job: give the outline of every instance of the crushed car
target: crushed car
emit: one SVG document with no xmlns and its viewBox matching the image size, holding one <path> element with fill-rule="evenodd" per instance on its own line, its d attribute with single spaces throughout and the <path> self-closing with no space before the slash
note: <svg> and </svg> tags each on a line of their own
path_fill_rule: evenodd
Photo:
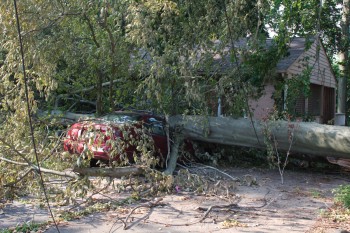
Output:
<svg viewBox="0 0 350 233">
<path fill-rule="evenodd" d="M 106 163 L 117 162 L 133 163 L 141 154 L 143 156 L 148 153 L 155 152 L 152 156 L 158 158 L 158 165 L 163 166 L 165 162 L 168 152 L 167 136 L 165 130 L 165 119 L 150 112 L 144 111 L 135 111 L 129 112 L 121 111 L 117 111 L 99 118 L 90 119 L 76 122 L 69 127 L 63 142 L 64 150 L 72 154 L 76 154 L 90 160 L 90 165 L 95 166 L 97 161 Z"/>
</svg>

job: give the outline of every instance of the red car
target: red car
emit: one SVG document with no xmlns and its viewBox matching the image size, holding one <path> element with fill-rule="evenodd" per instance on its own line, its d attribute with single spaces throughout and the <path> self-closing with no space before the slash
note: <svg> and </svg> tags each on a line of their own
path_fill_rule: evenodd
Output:
<svg viewBox="0 0 350 233">
<path fill-rule="evenodd" d="M 100 118 L 78 122 L 73 124 L 68 130 L 64 142 L 64 150 L 74 154 L 82 155 L 83 154 L 94 162 L 98 160 L 105 161 L 117 161 L 127 157 L 129 162 L 134 161 L 134 156 L 144 153 L 148 153 L 151 151 L 155 151 L 160 160 L 159 164 L 163 164 L 168 152 L 167 137 L 164 128 L 164 118 L 155 115 L 147 112 L 116 112 Z"/>
</svg>

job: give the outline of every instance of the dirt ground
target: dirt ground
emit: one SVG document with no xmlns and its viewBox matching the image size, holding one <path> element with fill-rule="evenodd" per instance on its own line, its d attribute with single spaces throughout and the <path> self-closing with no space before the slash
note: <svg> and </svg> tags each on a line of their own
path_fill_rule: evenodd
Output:
<svg viewBox="0 0 350 233">
<path fill-rule="evenodd" d="M 231 186 L 227 186 L 226 192 L 215 194 L 205 194 L 197 195 L 185 191 L 186 187 L 178 187 L 178 193 L 148 200 L 142 204 L 149 207 L 136 208 L 143 203 L 126 204 L 115 210 L 106 212 L 96 213 L 71 221 L 63 221 L 59 223 L 58 228 L 60 233 L 69 232 L 158 232 L 163 233 L 170 232 L 174 233 L 181 232 L 303 232 L 312 233 L 316 232 L 337 233 L 350 231 L 350 218 L 343 220 L 335 218 L 326 222 L 321 217 L 324 212 L 331 209 L 333 204 L 333 195 L 332 190 L 342 184 L 350 184 L 350 174 L 343 172 L 330 173 L 317 171 L 296 171 L 286 170 L 284 176 L 284 184 L 281 184 L 281 178 L 278 170 L 255 168 L 230 168 L 223 171 L 234 177 L 240 178 L 240 182 L 234 182 L 226 179 L 226 184 L 231 182 Z M 0 230 L 33 220 L 39 222 L 50 219 L 47 211 L 29 202 L 17 201 L 6 205 L 0 213 Z M 125 198 L 127 194 L 121 194 L 113 191 L 100 195 L 95 195 L 95 199 L 102 199 L 109 198 L 116 200 Z M 59 232 L 52 224 L 42 231 L 50 233 Z"/>
</svg>

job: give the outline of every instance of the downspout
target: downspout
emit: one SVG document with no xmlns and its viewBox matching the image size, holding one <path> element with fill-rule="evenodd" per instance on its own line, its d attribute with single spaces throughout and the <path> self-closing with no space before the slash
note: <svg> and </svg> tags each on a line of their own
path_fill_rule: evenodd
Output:
<svg viewBox="0 0 350 233">
<path fill-rule="evenodd" d="M 288 91 L 288 87 L 287 82 L 284 86 L 283 99 L 283 110 L 285 111 L 289 110 L 287 108 L 287 99 Z M 283 79 L 286 75 L 286 73 L 281 73 Z"/>
<path fill-rule="evenodd" d="M 221 97 L 218 97 L 218 106 L 217 115 L 218 117 L 222 117 L 222 110 Z"/>
</svg>

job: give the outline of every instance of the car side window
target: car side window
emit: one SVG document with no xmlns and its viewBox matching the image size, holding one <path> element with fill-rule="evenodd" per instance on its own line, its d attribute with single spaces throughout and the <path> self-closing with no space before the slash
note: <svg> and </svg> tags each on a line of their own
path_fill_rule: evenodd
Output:
<svg viewBox="0 0 350 233">
<path fill-rule="evenodd" d="M 166 135 L 164 128 L 163 122 L 156 119 L 152 117 L 148 119 L 145 125 L 151 132 L 151 133 L 164 136 Z"/>
</svg>

